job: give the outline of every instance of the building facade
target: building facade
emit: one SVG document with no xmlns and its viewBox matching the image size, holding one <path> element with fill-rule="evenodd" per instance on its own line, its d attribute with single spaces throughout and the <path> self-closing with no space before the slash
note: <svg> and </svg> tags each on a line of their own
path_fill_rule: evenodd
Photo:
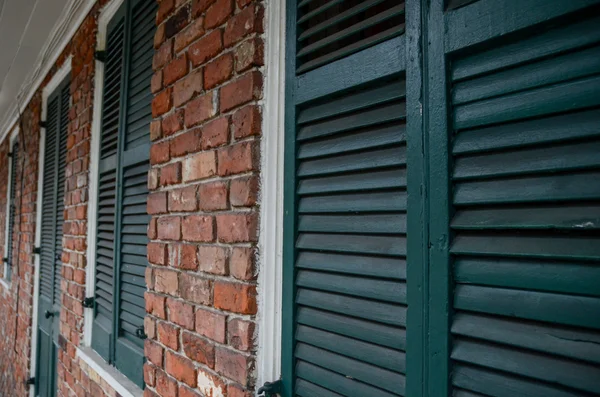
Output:
<svg viewBox="0 0 600 397">
<path fill-rule="evenodd" d="M 92 0 L 70 2 L 63 28 L 54 30 L 34 81 L 23 88 L 0 131 L 0 242 L 4 255 L 0 285 L 0 396 L 244 397 L 255 396 L 600 396 L 600 3 L 596 0 L 430 0 Z"/>
</svg>

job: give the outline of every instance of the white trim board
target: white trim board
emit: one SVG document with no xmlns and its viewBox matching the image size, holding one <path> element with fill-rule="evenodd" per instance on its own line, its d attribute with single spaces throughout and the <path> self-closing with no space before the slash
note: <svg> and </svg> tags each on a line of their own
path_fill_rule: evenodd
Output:
<svg viewBox="0 0 600 397">
<path fill-rule="evenodd" d="M 46 132 L 46 128 L 40 128 L 40 134 L 38 162 L 38 172 L 35 231 L 34 246 L 40 248 L 41 240 L 41 231 L 43 196 L 44 163 Z M 34 258 L 34 288 L 32 314 L 31 347 L 30 352 L 30 377 L 35 377 L 37 366 L 37 333 L 39 289 L 40 267 L 40 255 L 36 254 Z M 58 71 L 54 75 L 51 80 L 42 91 L 42 99 L 41 120 L 45 121 L 47 116 L 48 99 L 71 72 L 73 58 L 69 57 Z M 34 397 L 35 387 L 30 387 L 29 396 Z"/>
<path fill-rule="evenodd" d="M 0 143 L 3 142 L 10 130 L 17 122 L 19 113 L 23 113 L 35 93 L 57 60 L 79 28 L 83 21 L 98 0 L 69 0 L 57 22 L 44 45 L 32 70 L 25 80 L 20 90 L 11 107 L 0 122 Z"/>
<path fill-rule="evenodd" d="M 286 19 L 285 0 L 268 0 L 266 4 L 266 35 L 264 108 L 263 115 L 261 149 L 261 207 L 262 211 L 260 219 L 258 295 L 259 303 L 258 322 L 257 385 L 279 379 L 281 374 L 282 273 L 283 229 L 283 199 L 285 86 L 285 23 Z"/>
</svg>

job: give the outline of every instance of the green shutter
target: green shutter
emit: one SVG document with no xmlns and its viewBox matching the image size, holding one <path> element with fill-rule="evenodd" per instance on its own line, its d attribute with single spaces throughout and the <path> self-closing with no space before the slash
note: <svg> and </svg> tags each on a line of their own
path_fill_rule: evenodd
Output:
<svg viewBox="0 0 600 397">
<path fill-rule="evenodd" d="M 9 282 L 12 278 L 12 274 L 14 261 L 13 254 L 13 247 L 14 243 L 13 241 L 16 212 L 16 204 L 15 200 L 16 196 L 16 191 L 17 173 L 19 157 L 19 142 L 15 141 L 11 149 L 11 164 L 10 173 L 11 177 L 9 181 L 10 185 L 9 210 L 8 217 L 7 255 L 5 260 L 6 264 L 4 278 Z"/>
<path fill-rule="evenodd" d="M 290 17 L 297 22 L 297 33 L 289 32 L 292 39 L 297 36 L 297 48 L 290 44 L 288 68 L 289 77 L 286 138 L 286 156 L 284 292 L 284 349 L 283 375 L 285 396 L 404 396 L 406 365 L 406 193 L 405 81 L 404 66 L 403 2 L 371 1 L 353 1 L 350 5 L 337 1 L 304 1 L 299 4 L 297 14 L 291 9 Z M 381 62 L 374 66 L 370 59 L 377 59 Z"/>
<path fill-rule="evenodd" d="M 152 73 L 153 43 L 157 5 L 152 1 L 126 1 L 109 25 L 106 55 L 105 91 L 103 109 L 103 132 L 100 158 L 96 290 L 97 303 L 93 346 L 101 355 L 137 384 L 143 386 L 143 327 L 145 314 L 144 293 L 146 289 L 145 280 L 147 236 L 147 227 L 149 220 L 146 208 L 150 145 L 149 130 L 152 117 L 151 107 L 152 95 L 150 88 Z"/>
<path fill-rule="evenodd" d="M 600 29 L 598 7 L 565 16 L 559 16 L 587 2 L 554 2 L 543 5 L 554 19 L 547 23 L 537 15 L 520 31 L 488 42 L 483 37 L 475 50 L 449 55 L 450 114 L 452 207 L 451 276 L 454 288 L 450 321 L 452 336 L 450 351 L 453 390 L 458 396 L 473 392 L 488 395 L 567 396 L 600 394 L 600 228 Z M 476 15 L 520 15 L 539 1 L 520 2 L 515 8 L 480 1 L 459 9 L 448 20 L 464 21 Z M 448 24 L 457 28 L 448 35 L 462 34 L 462 24 Z"/>
<path fill-rule="evenodd" d="M 97 227 L 96 253 L 95 306 L 95 316 L 92 334 L 92 346 L 105 360 L 112 362 L 111 352 L 114 345 L 112 341 L 113 335 L 114 300 L 115 244 L 117 176 L 119 132 L 123 84 L 122 80 L 124 55 L 125 27 L 125 16 L 126 6 L 124 3 L 107 26 L 106 57 L 104 68 L 104 80 L 99 163 Z"/>
<path fill-rule="evenodd" d="M 64 201 L 67 142 L 70 100 L 70 81 L 67 77 L 48 99 L 46 122 L 45 144 L 44 151 L 42 200 L 40 254 L 40 289 L 38 307 L 38 343 L 37 394 L 44 397 L 50 397 L 55 395 L 56 385 L 56 362 L 58 355 L 59 315 L 61 304 L 61 281 L 64 211 Z M 45 317 L 47 312 L 55 313 L 53 317 Z"/>
</svg>

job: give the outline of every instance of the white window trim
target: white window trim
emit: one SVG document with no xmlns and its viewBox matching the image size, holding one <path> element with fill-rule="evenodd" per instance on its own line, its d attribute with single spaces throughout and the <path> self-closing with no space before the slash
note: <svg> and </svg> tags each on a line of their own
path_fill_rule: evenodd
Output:
<svg viewBox="0 0 600 397">
<path fill-rule="evenodd" d="M 36 200 L 36 220 L 34 246 L 40 248 L 41 240 L 41 231 L 42 213 L 43 197 L 44 163 L 46 132 L 46 128 L 40 127 L 38 163 L 37 202 Z M 30 377 L 34 377 L 36 373 L 37 363 L 37 334 L 38 312 L 39 289 L 40 267 L 40 255 L 34 255 L 34 289 L 32 313 L 32 324 L 31 339 L 30 360 L 31 364 L 30 369 Z M 70 73 L 72 68 L 72 56 L 69 56 L 64 62 L 60 69 L 56 72 L 50 81 L 44 88 L 42 92 L 42 99 L 41 120 L 46 121 L 47 115 L 48 99 Z M 34 387 L 30 387 L 29 396 L 34 397 Z"/>
<path fill-rule="evenodd" d="M 8 160 L 8 169 L 7 192 L 7 198 L 5 218 L 5 240 L 3 258 L 7 258 L 8 254 L 8 248 L 12 241 L 9 241 L 9 227 L 10 205 L 11 194 L 14 187 L 11 182 L 13 157 L 9 155 Z M 0 280 L 0 283 L 4 288 L 6 292 L 10 291 L 11 284 L 11 280 L 7 280 L 6 276 L 8 268 L 8 263 L 3 261 L 3 276 Z M 14 143 L 19 135 L 20 127 L 15 127 L 9 138 L 9 153 L 12 153 Z"/>
<path fill-rule="evenodd" d="M 257 386 L 279 379 L 281 375 L 282 302 L 283 204 L 285 115 L 285 76 L 286 0 L 268 0 L 266 4 L 266 35 L 264 108 L 263 113 L 261 149 L 261 206 L 263 210 L 260 218 L 258 296 L 259 302 L 258 319 Z"/>
<path fill-rule="evenodd" d="M 95 67 L 93 113 L 92 120 L 90 150 L 88 202 L 88 215 L 86 285 L 85 297 L 94 297 L 95 288 L 96 254 L 97 201 L 98 185 L 102 106 L 105 68 L 102 62 L 95 60 Z M 77 356 L 88 365 L 117 392 L 124 397 L 143 397 L 143 391 L 116 368 L 108 363 L 91 348 L 94 313 L 93 308 L 85 308 L 84 313 L 84 334 L 82 344 L 77 350 Z M 109 23 L 125 0 L 112 0 L 102 10 L 98 19 L 97 51 L 104 51 L 106 47 L 107 29 Z"/>
</svg>

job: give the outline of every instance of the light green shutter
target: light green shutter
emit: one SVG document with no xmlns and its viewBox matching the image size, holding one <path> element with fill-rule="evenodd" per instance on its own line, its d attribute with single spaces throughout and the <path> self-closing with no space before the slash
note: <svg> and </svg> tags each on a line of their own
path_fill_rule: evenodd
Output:
<svg viewBox="0 0 600 397">
<path fill-rule="evenodd" d="M 152 74 L 153 42 L 157 4 L 152 1 L 126 1 L 109 25 L 105 67 L 105 84 L 103 114 L 103 129 L 100 161 L 96 289 L 96 311 L 94 347 L 101 355 L 137 384 L 143 387 L 143 333 L 145 279 L 148 216 L 146 208 L 150 145 L 149 128 L 152 117 L 150 83 Z"/>
</svg>

